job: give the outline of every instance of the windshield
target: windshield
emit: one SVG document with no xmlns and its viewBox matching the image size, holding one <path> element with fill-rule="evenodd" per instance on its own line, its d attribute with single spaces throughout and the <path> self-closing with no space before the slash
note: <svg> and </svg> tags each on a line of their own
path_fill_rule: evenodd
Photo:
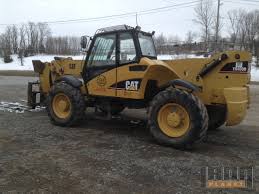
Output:
<svg viewBox="0 0 259 194">
<path fill-rule="evenodd" d="M 140 47 L 141 47 L 142 55 L 150 57 L 157 57 L 154 44 L 152 37 L 153 36 L 147 35 L 146 35 L 140 32 L 138 35 L 139 39 Z"/>
</svg>

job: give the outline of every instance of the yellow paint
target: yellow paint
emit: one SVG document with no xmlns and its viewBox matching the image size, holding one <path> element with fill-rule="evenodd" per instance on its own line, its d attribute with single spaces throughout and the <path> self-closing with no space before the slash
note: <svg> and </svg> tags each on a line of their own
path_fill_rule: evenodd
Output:
<svg viewBox="0 0 259 194">
<path fill-rule="evenodd" d="M 228 51 L 224 52 L 228 55 L 228 59 L 224 61 L 202 78 L 197 76 L 200 71 L 208 64 L 222 55 L 222 53 L 218 53 L 210 58 L 194 59 L 168 60 L 154 60 L 144 57 L 140 60 L 139 65 L 146 65 L 147 67 L 145 71 L 130 71 L 129 67 L 139 64 L 132 64 L 124 65 L 106 72 L 94 78 L 81 87 L 81 93 L 94 96 L 103 96 L 116 97 L 128 99 L 137 99 L 141 100 L 145 98 L 146 87 L 149 80 L 156 80 L 158 88 L 159 87 L 171 80 L 177 79 L 181 79 L 189 81 L 202 88 L 202 91 L 194 94 L 198 96 L 202 101 L 206 105 L 216 104 L 227 105 L 228 112 L 227 121 L 227 125 L 232 125 L 240 123 L 244 117 L 249 103 L 249 89 L 247 86 L 249 83 L 251 78 L 250 73 L 220 73 L 221 68 L 225 66 L 228 63 L 242 61 L 251 61 L 251 54 L 244 51 Z M 42 74 L 40 74 L 40 85 L 42 93 L 47 95 L 50 90 L 52 84 L 63 75 L 72 75 L 77 77 L 81 76 L 84 60 L 78 60 L 64 59 L 66 60 L 53 61 L 50 63 L 45 63 L 45 68 Z M 133 80 L 135 79 L 142 79 L 141 85 L 137 91 L 131 91 L 124 89 L 116 89 L 116 83 L 126 80 Z M 242 96 L 241 100 L 236 99 L 233 95 Z M 235 58 L 236 53 L 240 55 L 240 59 Z M 244 91 L 245 95 L 242 94 Z"/>
<path fill-rule="evenodd" d="M 242 189 L 247 188 L 246 183 L 246 181 L 244 180 L 208 180 L 206 187 L 210 189 Z"/>
<path fill-rule="evenodd" d="M 115 88 L 111 88 L 110 86 L 116 83 L 116 70 L 114 69 L 115 70 L 108 71 L 96 77 L 90 81 L 86 84 L 86 87 L 88 90 L 89 95 L 102 96 L 116 96 L 116 90 Z"/>
<path fill-rule="evenodd" d="M 226 100 L 227 108 L 227 118 L 226 125 L 229 126 L 236 125 L 240 123 L 244 118 L 246 114 L 248 105 L 248 91 L 246 87 L 235 87 L 231 88 L 225 88 L 224 91 L 224 95 Z"/>
<path fill-rule="evenodd" d="M 52 107 L 55 114 L 58 118 L 65 119 L 69 117 L 70 116 L 72 107 L 71 104 L 69 97 L 62 93 L 55 95 L 52 102 Z"/>
<path fill-rule="evenodd" d="M 64 59 L 63 60 L 56 61 L 58 60 L 53 60 L 51 63 L 47 62 L 45 63 L 45 67 L 43 71 L 44 72 L 40 74 L 40 82 L 41 92 L 44 94 L 48 94 L 54 82 L 62 76 L 65 75 L 72 75 L 76 77 L 81 77 L 81 73 L 83 68 L 84 61 L 80 60 Z M 81 90 L 84 91 L 86 90 L 82 88 Z"/>
<path fill-rule="evenodd" d="M 178 104 L 172 103 L 168 103 L 161 107 L 158 113 L 158 116 L 157 121 L 162 132 L 167 135 L 167 136 L 177 138 L 175 137 L 180 137 L 184 135 L 188 132 L 190 125 L 190 119 L 189 115 L 185 109 L 185 108 Z"/>
</svg>

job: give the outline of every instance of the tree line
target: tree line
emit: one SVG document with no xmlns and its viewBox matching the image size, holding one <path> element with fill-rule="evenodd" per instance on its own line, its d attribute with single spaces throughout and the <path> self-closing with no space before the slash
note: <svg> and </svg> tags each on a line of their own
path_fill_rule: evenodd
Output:
<svg viewBox="0 0 259 194">
<path fill-rule="evenodd" d="M 259 56 L 259 10 L 247 11 L 243 9 L 238 9 L 230 10 L 224 17 L 220 16 L 218 21 L 216 7 L 213 0 L 201 0 L 194 9 L 195 13 L 195 17 L 193 20 L 193 24 L 199 26 L 199 32 L 188 31 L 185 38 L 182 39 L 177 36 L 166 36 L 162 34 L 156 35 L 154 38 L 158 54 L 169 54 L 194 52 L 201 53 L 207 53 L 220 50 L 235 49 L 244 50 L 248 50 Z M 80 53 L 80 37 L 59 36 L 59 37 L 52 36 L 51 29 L 47 23 L 38 23 L 28 22 L 27 24 L 6 26 L 4 33 L 0 34 L 0 56 L 5 57 L 14 54 L 24 57 L 41 53 L 67 55 L 74 55 Z M 218 35 L 216 39 L 216 34 Z"/>
<path fill-rule="evenodd" d="M 218 28 L 216 27 L 217 23 L 217 15 L 216 6 L 212 0 L 201 0 L 194 9 L 195 13 L 195 17 L 193 20 L 193 24 L 199 26 L 199 32 L 188 31 L 184 40 L 182 40 L 178 37 L 167 37 L 162 34 L 158 35 L 155 39 L 158 53 L 171 53 L 180 50 L 181 53 L 184 49 L 186 52 L 195 50 L 200 51 L 209 52 L 217 50 L 234 49 L 244 50 L 248 50 L 253 53 L 259 55 L 259 10 L 246 11 L 245 9 L 238 9 L 230 10 L 225 17 L 220 16 L 219 19 Z M 216 40 L 216 32 L 217 28 L 219 36 Z M 199 41 L 197 44 L 197 39 Z"/>
<path fill-rule="evenodd" d="M 25 57 L 37 54 L 43 54 L 41 53 L 52 54 L 76 54 L 80 52 L 80 37 L 59 36 L 59 37 L 52 36 L 50 27 L 45 23 L 38 23 L 28 22 L 30 23 L 19 25 L 11 25 L 6 27 L 4 33 L 0 34 L 0 56 L 7 57 L 13 54 L 17 54 L 20 57 Z"/>
</svg>

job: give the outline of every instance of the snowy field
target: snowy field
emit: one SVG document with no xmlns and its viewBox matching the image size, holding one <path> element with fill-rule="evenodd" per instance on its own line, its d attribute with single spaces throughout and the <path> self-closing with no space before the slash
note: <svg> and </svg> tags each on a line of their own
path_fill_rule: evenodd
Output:
<svg viewBox="0 0 259 194">
<path fill-rule="evenodd" d="M 202 55 L 198 56 L 193 54 L 181 54 L 177 55 L 158 55 L 158 59 L 161 60 L 166 60 L 179 59 L 194 58 L 204 58 L 204 56 Z"/>
<path fill-rule="evenodd" d="M 3 59 L 0 59 L 0 70 L 11 70 L 28 71 L 33 71 L 32 59 L 33 60 L 40 60 L 43 62 L 49 62 L 55 59 L 53 58 L 58 55 L 38 55 L 24 58 L 23 61 L 23 66 L 21 66 L 21 61 L 16 55 L 12 56 L 13 62 L 9 63 L 5 63 L 4 64 Z M 71 57 L 74 59 L 82 60 L 83 58 L 83 56 L 58 56 L 61 57 Z"/>
<path fill-rule="evenodd" d="M 28 57 L 23 59 L 23 66 L 21 66 L 21 63 L 20 58 L 19 60 L 17 56 L 12 56 L 13 60 L 13 62 L 9 63 L 4 63 L 2 59 L 0 59 L 0 70 L 9 70 L 28 71 L 33 71 L 32 60 L 40 60 L 43 62 L 49 62 L 53 60 L 55 55 L 36 55 L 38 56 L 34 56 Z M 189 58 L 203 58 L 203 56 L 180 54 L 182 55 L 160 55 L 159 54 L 158 59 L 163 60 L 182 59 Z M 255 58 L 253 58 L 251 73 L 252 77 L 252 81 L 259 81 L 259 68 L 256 68 L 255 65 Z M 74 59 L 78 60 L 82 60 L 83 59 L 83 55 L 78 55 L 80 56 L 58 56 L 61 57 L 71 57 Z"/>
<path fill-rule="evenodd" d="M 251 71 L 251 80 L 254 81 L 259 81 L 259 67 L 256 67 L 256 59 L 257 58 L 253 57 Z"/>
</svg>

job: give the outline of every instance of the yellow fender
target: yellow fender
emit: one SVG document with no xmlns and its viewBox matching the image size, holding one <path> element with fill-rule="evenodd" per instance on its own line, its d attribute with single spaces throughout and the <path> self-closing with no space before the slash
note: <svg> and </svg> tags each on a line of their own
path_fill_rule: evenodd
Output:
<svg viewBox="0 0 259 194">
<path fill-rule="evenodd" d="M 227 107 L 227 117 L 226 124 L 227 126 L 231 126 L 239 124 L 245 117 L 247 111 L 249 100 L 248 102 L 249 96 L 249 89 L 246 87 L 234 87 L 232 88 L 224 88 L 224 96 L 226 101 Z"/>
</svg>

